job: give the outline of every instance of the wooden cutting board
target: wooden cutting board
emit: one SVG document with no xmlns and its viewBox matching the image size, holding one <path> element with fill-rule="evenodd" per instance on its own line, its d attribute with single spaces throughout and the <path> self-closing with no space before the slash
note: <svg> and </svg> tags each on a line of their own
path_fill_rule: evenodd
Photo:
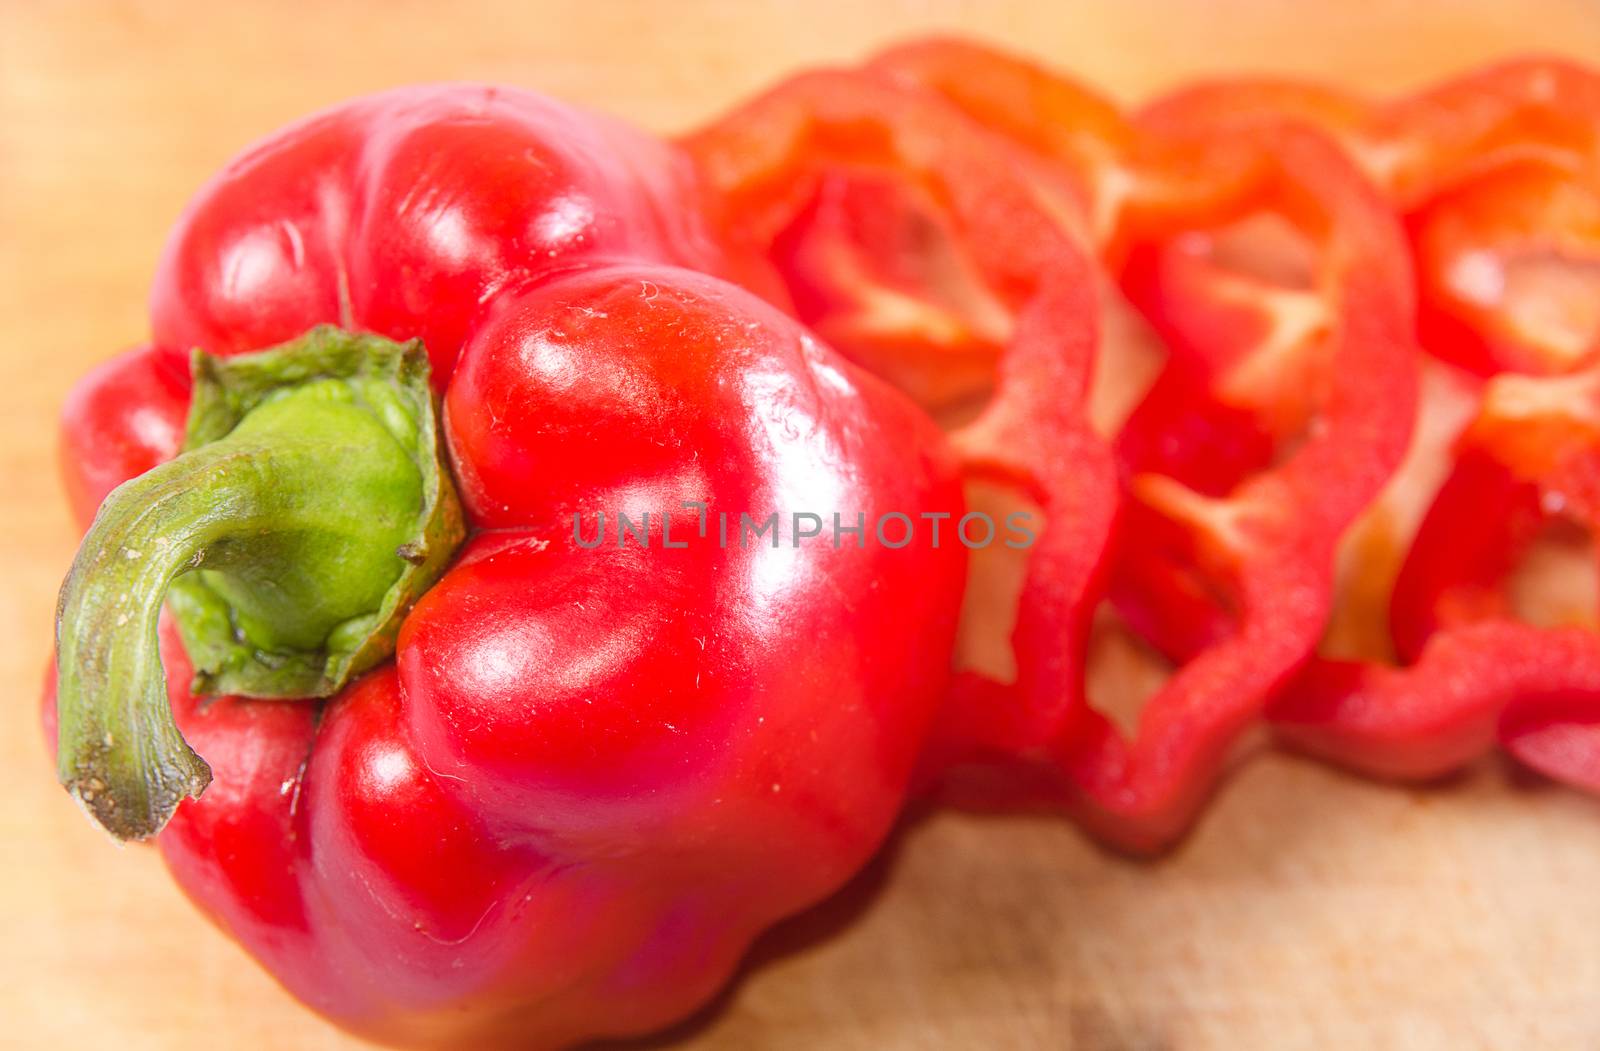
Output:
<svg viewBox="0 0 1600 1051">
<path fill-rule="evenodd" d="M 195 186 L 244 144 L 303 112 L 370 89 L 418 79 L 474 78 L 532 86 L 666 131 L 683 128 L 800 64 L 850 60 L 888 41 L 935 28 L 974 33 L 1026 48 L 1132 100 L 1197 73 L 1248 69 L 1317 73 L 1383 92 L 1516 50 L 1546 48 L 1600 61 L 1600 8 L 1593 0 L 1377 2 L 1082 0 L 1074 4 L 893 2 L 391 3 L 247 4 L 40 3 L 0 0 L 0 558 L 0 683 L 0 1047 L 341 1048 L 355 1045 L 296 1004 L 182 900 L 149 850 L 111 848 L 55 789 L 35 718 L 56 588 L 75 541 L 54 482 L 53 417 L 74 375 L 145 333 L 143 298 L 164 231 Z M 745 979 L 720 1005 L 666 1043 L 683 1048 L 1075 1048 L 1079 1049 L 1600 1048 L 1600 804 L 1488 764 L 1451 784 L 1420 791 L 1370 786 L 1290 759 L 1267 757 L 1234 780 L 1191 842 L 1160 864 L 1133 864 L 1102 854 L 1059 821 L 936 815 L 911 819 L 886 856 L 839 899 L 764 940 Z"/>
</svg>

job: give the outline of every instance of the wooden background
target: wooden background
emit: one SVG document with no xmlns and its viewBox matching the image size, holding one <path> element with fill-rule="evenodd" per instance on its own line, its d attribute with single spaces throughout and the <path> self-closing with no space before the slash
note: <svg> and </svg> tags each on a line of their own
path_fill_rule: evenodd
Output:
<svg viewBox="0 0 1600 1051">
<path fill-rule="evenodd" d="M 665 130 L 683 128 L 799 64 L 852 59 L 885 42 L 934 27 L 970 31 L 1028 48 L 1132 99 L 1204 70 L 1271 69 L 1331 75 L 1377 90 L 1395 89 L 1517 49 L 1550 48 L 1600 61 L 1600 0 L 1436 0 L 1431 3 L 1085 0 L 1073 4 L 707 0 L 556 3 L 51 3 L 0 0 L 0 650 L 0 1047 L 343 1048 L 354 1044 L 305 1011 L 185 904 L 150 851 L 110 847 L 55 788 L 35 720 L 56 588 L 75 541 L 54 478 L 54 413 L 74 375 L 144 333 L 143 296 L 164 231 L 193 187 L 244 144 L 303 112 L 360 92 L 421 78 L 481 78 L 531 86 Z M 1076 1048 L 1080 1049 L 1511 1048 L 1600 1048 L 1600 803 L 1518 777 L 1496 763 L 1426 792 L 1379 788 L 1276 757 L 1248 767 L 1183 851 L 1159 864 L 1130 864 L 1097 852 L 1061 822 L 940 815 L 911 821 L 889 856 L 836 903 L 769 937 L 736 993 L 669 1043 L 686 1048 Z"/>
</svg>

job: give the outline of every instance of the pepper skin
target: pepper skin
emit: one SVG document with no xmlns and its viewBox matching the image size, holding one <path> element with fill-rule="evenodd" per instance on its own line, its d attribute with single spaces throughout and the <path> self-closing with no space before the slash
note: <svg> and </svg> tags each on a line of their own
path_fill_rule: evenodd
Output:
<svg viewBox="0 0 1600 1051">
<path fill-rule="evenodd" d="M 945 682 L 966 567 L 962 544 L 879 544 L 870 524 L 886 512 L 963 514 L 955 461 L 938 430 L 905 398 L 836 355 L 785 314 L 716 275 L 741 272 L 704 231 L 691 171 L 668 146 L 526 93 L 471 87 L 407 89 L 351 103 L 288 129 L 245 155 L 202 192 L 177 228 L 154 283 L 152 348 L 95 375 L 65 417 L 66 476 L 81 516 L 112 483 L 168 455 L 179 409 L 172 366 L 194 344 L 218 355 L 247 354 L 328 323 L 424 343 L 443 406 L 441 432 L 471 533 L 451 566 L 402 621 L 395 656 L 325 701 L 195 697 L 189 660 L 168 618 L 161 630 L 167 697 L 179 731 L 210 768 L 210 787 L 180 804 L 156 842 L 185 891 L 296 995 L 349 1030 L 399 1045 L 543 1047 L 652 1030 L 690 1013 L 719 989 L 756 933 L 834 890 L 867 860 L 894 820 Z M 800 539 L 786 520 L 774 541 L 717 543 L 718 513 L 865 513 L 865 540 Z M 648 519 L 648 542 L 581 544 L 600 513 Z M 339 486 L 338 457 L 309 485 Z M 107 509 L 139 491 L 137 479 L 108 498 Z M 685 500 L 708 505 L 703 531 Z"/>
<path fill-rule="evenodd" d="M 182 443 L 190 383 L 186 362 L 181 366 L 149 346 L 133 348 L 97 366 L 74 386 L 62 411 L 59 439 L 60 471 L 72 514 L 86 526 L 106 495 L 118 485 L 176 454 Z"/>
</svg>

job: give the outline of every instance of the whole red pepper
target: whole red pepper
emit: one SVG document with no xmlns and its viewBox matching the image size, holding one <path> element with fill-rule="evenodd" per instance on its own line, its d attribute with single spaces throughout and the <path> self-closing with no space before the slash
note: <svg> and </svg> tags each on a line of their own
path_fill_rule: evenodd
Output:
<svg viewBox="0 0 1600 1051">
<path fill-rule="evenodd" d="M 64 782 L 100 822 L 122 838 L 153 836 L 184 890 L 300 997 L 344 1026 L 384 1041 L 452 1046 L 542 1046 L 658 1028 L 707 1000 L 758 931 L 835 889 L 874 851 L 898 810 L 947 673 L 965 569 L 963 544 L 883 541 L 872 525 L 886 514 L 962 516 L 955 462 L 934 426 L 904 398 L 838 357 L 789 318 L 714 273 L 760 279 L 712 246 L 690 167 L 670 148 L 607 121 L 513 90 L 447 86 L 396 91 L 344 105 L 279 133 L 231 164 L 192 204 L 173 235 L 155 281 L 152 344 L 93 373 L 67 406 L 64 471 L 80 517 L 102 504 L 63 592 L 58 638 L 59 767 Z M 867 523 L 864 532 L 824 532 L 793 512 Z"/>
</svg>

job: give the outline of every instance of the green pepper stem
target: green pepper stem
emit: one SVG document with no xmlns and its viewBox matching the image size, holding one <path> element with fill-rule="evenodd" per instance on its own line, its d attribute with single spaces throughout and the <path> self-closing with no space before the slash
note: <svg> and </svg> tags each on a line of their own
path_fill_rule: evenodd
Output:
<svg viewBox="0 0 1600 1051">
<path fill-rule="evenodd" d="M 196 672 L 196 688 L 259 697 L 324 697 L 392 652 L 399 621 L 444 567 L 464 533 L 453 489 L 440 461 L 425 356 L 420 348 L 322 328 L 283 348 L 224 362 L 198 355 L 187 452 L 116 489 L 104 502 L 63 585 L 57 617 L 58 776 L 94 819 L 118 839 L 146 839 L 161 829 L 184 798 L 198 795 L 211 780 L 211 769 L 186 743 L 171 713 L 158 640 L 159 614 L 169 596 Z"/>
<path fill-rule="evenodd" d="M 120 839 L 143 839 L 157 832 L 184 797 L 197 796 L 211 780 L 210 768 L 183 740 L 170 711 L 158 644 L 158 622 L 165 594 L 176 575 L 202 565 L 207 547 L 235 525 L 254 520 L 244 471 L 236 471 L 233 486 L 216 487 L 237 453 L 214 447 L 183 455 L 122 487 L 108 498 L 81 547 L 61 595 L 58 619 L 58 773 L 62 782 L 98 822 Z M 218 512 L 224 507 L 241 518 Z"/>
</svg>

